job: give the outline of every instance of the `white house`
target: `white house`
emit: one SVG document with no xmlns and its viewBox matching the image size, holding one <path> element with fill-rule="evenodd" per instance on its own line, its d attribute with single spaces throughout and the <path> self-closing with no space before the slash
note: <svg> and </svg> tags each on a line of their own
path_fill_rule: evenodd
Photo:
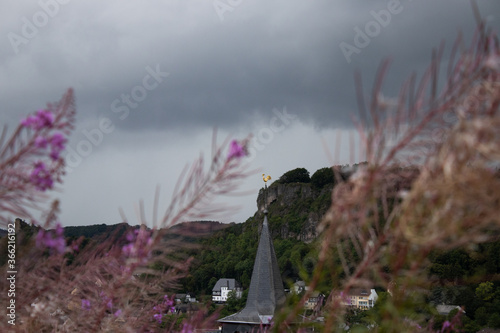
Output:
<svg viewBox="0 0 500 333">
<path fill-rule="evenodd" d="M 359 309 L 366 310 L 373 307 L 375 303 L 378 298 L 378 294 L 376 293 L 375 289 L 359 288 L 352 288 L 347 295 L 337 296 L 342 298 L 342 302 L 344 305 Z"/>
<path fill-rule="evenodd" d="M 241 298 L 242 294 L 242 290 L 241 286 L 237 280 L 233 279 L 222 278 L 218 280 L 214 287 L 212 291 L 212 301 L 220 303 L 227 301 L 228 296 L 230 292 L 234 290 L 237 298 Z"/>
</svg>

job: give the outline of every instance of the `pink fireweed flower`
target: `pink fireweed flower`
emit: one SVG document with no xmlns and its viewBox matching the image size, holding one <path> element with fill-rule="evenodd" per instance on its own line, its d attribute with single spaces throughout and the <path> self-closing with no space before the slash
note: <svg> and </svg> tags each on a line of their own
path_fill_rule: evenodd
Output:
<svg viewBox="0 0 500 333">
<path fill-rule="evenodd" d="M 31 116 L 26 117 L 25 119 L 21 120 L 21 125 L 27 127 L 31 127 L 31 126 L 35 121 L 36 118 L 35 117 L 30 115 Z"/>
<path fill-rule="evenodd" d="M 90 301 L 86 299 L 82 299 L 81 304 L 82 309 L 86 310 L 90 310 L 91 309 L 91 305 Z"/>
<path fill-rule="evenodd" d="M 445 330 L 449 329 L 447 328 L 451 329 L 453 328 L 451 323 L 449 321 L 445 321 L 442 326 L 441 332 L 445 332 Z"/>
<path fill-rule="evenodd" d="M 39 130 L 45 127 L 51 127 L 54 121 L 54 117 L 53 113 L 47 110 L 41 110 L 37 111 L 36 115 L 31 115 L 21 121 L 21 125 L 32 128 L 36 130 Z"/>
<path fill-rule="evenodd" d="M 157 314 L 153 315 L 153 317 L 160 325 L 162 322 L 162 314 Z"/>
<path fill-rule="evenodd" d="M 35 140 L 34 145 L 38 148 L 46 148 L 48 144 L 48 142 L 46 138 L 42 136 L 38 136 Z"/>
<path fill-rule="evenodd" d="M 184 323 L 182 328 L 181 333 L 190 333 L 194 332 L 194 330 L 193 326 L 189 323 Z"/>
<path fill-rule="evenodd" d="M 113 304 L 111 299 L 108 299 L 106 303 L 106 307 L 110 309 L 113 307 Z"/>
<path fill-rule="evenodd" d="M 163 313 L 169 313 L 167 312 L 175 313 L 176 311 L 174 305 L 174 295 L 170 298 L 168 295 L 164 295 L 163 300 L 162 302 L 158 304 L 153 307 L 153 311 L 156 313 L 152 317 L 159 323 L 163 322 L 162 321 Z"/>
<path fill-rule="evenodd" d="M 128 233 L 126 238 L 130 243 L 123 246 L 122 249 L 122 253 L 127 257 L 132 257 L 139 258 L 143 261 L 146 261 L 150 256 L 150 247 L 153 241 L 151 237 L 151 232 L 141 228 L 134 230 L 134 233 Z"/>
<path fill-rule="evenodd" d="M 37 112 L 38 122 L 37 126 L 40 128 L 45 127 L 51 127 L 54 121 L 54 117 L 53 113 L 47 110 L 38 110 Z"/>
<path fill-rule="evenodd" d="M 53 160 L 57 160 L 61 151 L 64 150 L 64 145 L 66 141 L 66 138 L 60 133 L 54 133 L 50 140 L 51 150 L 50 156 Z"/>
<path fill-rule="evenodd" d="M 247 152 L 244 146 L 239 144 L 237 140 L 233 140 L 230 144 L 229 151 L 227 159 L 230 160 L 235 158 L 239 158 L 243 157 L 247 155 Z"/>
<path fill-rule="evenodd" d="M 122 310 L 120 309 L 118 309 L 114 314 L 115 317 L 119 317 L 122 313 Z"/>
<path fill-rule="evenodd" d="M 66 242 L 63 234 L 63 230 L 62 226 L 58 223 L 55 231 L 56 237 L 53 237 L 52 233 L 44 230 L 40 229 L 36 237 L 36 246 L 39 248 L 49 248 L 50 250 L 54 250 L 59 253 L 64 253 L 66 249 Z"/>
<path fill-rule="evenodd" d="M 34 166 L 34 168 L 32 172 L 31 171 L 30 179 L 31 183 L 33 183 L 37 189 L 41 191 L 45 191 L 47 189 L 51 189 L 53 186 L 53 181 L 50 173 L 46 168 L 44 163 L 40 161 L 37 161 Z"/>
<path fill-rule="evenodd" d="M 61 224 L 57 222 L 55 231 L 57 236 L 62 236 L 64 232 L 64 230 Z"/>
<path fill-rule="evenodd" d="M 35 241 L 36 239 L 36 247 L 41 248 L 41 247 L 45 247 L 45 237 L 46 232 L 42 229 L 40 229 L 37 235 Z"/>
<path fill-rule="evenodd" d="M 126 236 L 126 240 L 130 242 L 134 241 L 135 239 L 135 234 L 131 232 L 128 232 Z"/>
<path fill-rule="evenodd" d="M 175 313 L 176 311 L 174 306 L 174 302 L 173 297 L 171 298 L 170 299 L 168 295 L 164 295 L 164 300 L 162 304 L 162 306 L 167 310 L 165 311 L 170 311 L 171 313 Z"/>
<path fill-rule="evenodd" d="M 51 150 L 50 155 L 51 159 L 56 160 L 58 159 L 61 151 L 64 150 L 66 141 L 67 141 L 63 134 L 59 133 L 55 133 L 48 139 L 42 136 L 39 136 L 36 138 L 34 143 L 35 147 L 44 149 L 50 145 Z"/>
<path fill-rule="evenodd" d="M 133 256 L 134 256 L 136 252 L 135 249 L 134 243 L 130 243 L 122 247 L 122 251 L 124 255 L 128 257 Z"/>
</svg>

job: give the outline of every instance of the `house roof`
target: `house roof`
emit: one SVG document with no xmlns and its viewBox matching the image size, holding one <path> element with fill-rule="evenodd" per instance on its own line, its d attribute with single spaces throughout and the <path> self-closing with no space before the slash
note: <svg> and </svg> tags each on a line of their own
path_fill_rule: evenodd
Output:
<svg viewBox="0 0 500 333">
<path fill-rule="evenodd" d="M 228 287 L 228 289 L 233 290 L 236 288 L 234 287 L 240 287 L 240 284 L 234 279 L 220 278 L 222 279 L 219 279 L 212 290 L 213 291 L 220 291 L 222 287 Z"/>
<path fill-rule="evenodd" d="M 445 315 L 449 314 L 452 310 L 457 309 L 461 310 L 461 307 L 457 305 L 447 305 L 441 304 L 436 306 L 436 309 L 440 315 Z"/>
<path fill-rule="evenodd" d="M 367 288 L 353 288 L 349 290 L 348 295 L 351 296 L 370 296 L 371 292 L 371 289 Z"/>
<path fill-rule="evenodd" d="M 285 300 L 285 294 L 281 277 L 272 240 L 269 232 L 267 216 L 267 212 L 265 212 L 263 224 L 256 256 L 254 264 L 246 306 L 239 312 L 221 319 L 218 321 L 224 323 L 243 323 L 254 324 L 269 323 L 277 308 L 284 304 Z"/>
</svg>

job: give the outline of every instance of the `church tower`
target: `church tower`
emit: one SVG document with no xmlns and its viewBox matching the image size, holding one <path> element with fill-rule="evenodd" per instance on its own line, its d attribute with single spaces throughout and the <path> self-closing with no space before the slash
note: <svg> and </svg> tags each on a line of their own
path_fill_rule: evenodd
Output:
<svg viewBox="0 0 500 333">
<path fill-rule="evenodd" d="M 222 332 L 225 333 L 257 331 L 259 327 L 268 325 L 272 322 L 275 312 L 285 303 L 285 294 L 282 281 L 272 240 L 269 231 L 267 215 L 267 209 L 264 212 L 264 218 L 252 274 L 246 306 L 239 312 L 221 319 L 219 321 L 222 325 Z"/>
</svg>

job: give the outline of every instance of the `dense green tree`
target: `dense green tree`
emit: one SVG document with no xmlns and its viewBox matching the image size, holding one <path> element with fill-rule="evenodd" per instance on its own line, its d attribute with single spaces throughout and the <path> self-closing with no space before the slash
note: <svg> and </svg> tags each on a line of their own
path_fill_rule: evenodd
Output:
<svg viewBox="0 0 500 333">
<path fill-rule="evenodd" d="M 491 300 L 493 296 L 494 286 L 492 282 L 487 281 L 487 282 L 480 283 L 475 292 L 477 297 L 481 300 L 486 301 L 487 301 Z"/>
<path fill-rule="evenodd" d="M 482 328 L 474 321 L 467 321 L 466 323 L 464 319 L 463 331 L 461 332 L 468 333 L 476 333 Z M 466 315 L 464 318 L 468 318 Z"/>
<path fill-rule="evenodd" d="M 318 169 L 311 177 L 311 183 L 315 186 L 319 188 L 321 188 L 328 184 L 333 184 L 335 180 L 334 173 L 331 167 L 326 167 L 324 168 Z"/>
<path fill-rule="evenodd" d="M 487 309 L 484 307 L 480 307 L 475 311 L 474 316 L 476 323 L 482 326 L 486 325 L 488 321 L 489 317 L 489 315 Z"/>
<path fill-rule="evenodd" d="M 217 279 L 216 277 L 212 277 L 209 282 L 208 285 L 208 289 L 213 289 L 218 280 Z"/>
<path fill-rule="evenodd" d="M 285 173 L 281 176 L 277 182 L 281 184 L 294 183 L 308 183 L 311 181 L 309 173 L 305 168 L 296 168 Z"/>
<path fill-rule="evenodd" d="M 500 328 L 500 313 L 496 312 L 496 313 L 491 314 L 488 321 L 487 325 L 491 328 Z"/>
</svg>

